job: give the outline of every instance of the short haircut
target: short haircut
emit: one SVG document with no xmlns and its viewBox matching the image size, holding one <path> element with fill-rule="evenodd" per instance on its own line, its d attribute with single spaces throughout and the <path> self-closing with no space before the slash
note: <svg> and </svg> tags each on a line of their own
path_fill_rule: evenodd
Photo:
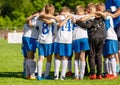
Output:
<svg viewBox="0 0 120 85">
<path fill-rule="evenodd" d="M 48 4 L 45 6 L 45 10 L 46 14 L 51 13 L 51 10 L 55 10 L 55 8 L 52 4 Z"/>
<path fill-rule="evenodd" d="M 75 11 L 85 10 L 84 6 L 81 5 L 77 5 L 75 9 Z"/>
<path fill-rule="evenodd" d="M 91 2 L 91 4 L 90 2 L 87 6 L 87 8 L 91 7 L 95 7 L 95 4 Z"/>
<path fill-rule="evenodd" d="M 106 8 L 104 3 L 101 2 L 97 4 L 96 7 L 97 8 L 101 9 L 102 7 L 104 10 L 104 12 Z"/>
<path fill-rule="evenodd" d="M 70 7 L 64 6 L 61 11 L 64 12 L 71 12 L 71 9 L 69 8 Z"/>
</svg>

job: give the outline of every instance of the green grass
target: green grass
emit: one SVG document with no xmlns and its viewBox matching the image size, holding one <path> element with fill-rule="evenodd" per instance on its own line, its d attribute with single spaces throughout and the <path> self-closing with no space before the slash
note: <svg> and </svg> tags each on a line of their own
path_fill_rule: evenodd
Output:
<svg viewBox="0 0 120 85">
<path fill-rule="evenodd" d="M 19 44 L 8 44 L 6 40 L 0 40 L 0 85 L 120 85 L 120 78 L 113 80 L 104 80 L 106 79 L 98 80 L 89 80 L 86 76 L 84 80 L 79 81 L 73 80 L 73 76 L 72 78 L 68 77 L 67 76 L 67 80 L 63 81 L 59 80 L 58 81 L 52 80 L 45 80 L 41 81 L 35 80 L 27 80 L 22 77 L 22 69 L 23 57 L 21 53 L 21 45 Z M 55 65 L 52 65 L 51 73 L 53 76 L 53 66 Z M 44 61 L 44 66 L 43 71 L 45 68 L 45 63 Z M 37 56 L 37 54 L 35 55 Z M 35 58 L 37 59 L 37 57 Z"/>
</svg>

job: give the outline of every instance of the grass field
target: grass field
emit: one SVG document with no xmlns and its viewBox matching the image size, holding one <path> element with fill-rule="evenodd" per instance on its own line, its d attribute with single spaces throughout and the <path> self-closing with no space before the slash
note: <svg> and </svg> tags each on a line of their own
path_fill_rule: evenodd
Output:
<svg viewBox="0 0 120 85">
<path fill-rule="evenodd" d="M 72 79 L 74 78 L 67 77 L 67 80 L 63 81 L 59 80 L 55 81 L 56 80 L 45 80 L 41 81 L 35 80 L 27 80 L 22 77 L 22 69 L 23 57 L 21 53 L 21 45 L 19 44 L 8 44 L 6 40 L 0 40 L 0 85 L 120 85 L 120 78 L 113 80 L 104 80 L 106 79 L 98 80 L 89 80 L 86 76 L 84 80 L 81 80 L 77 81 Z M 53 75 L 53 66 L 52 64 L 51 74 Z M 45 65 L 44 63 L 44 67 L 43 71 L 45 69 Z"/>
</svg>

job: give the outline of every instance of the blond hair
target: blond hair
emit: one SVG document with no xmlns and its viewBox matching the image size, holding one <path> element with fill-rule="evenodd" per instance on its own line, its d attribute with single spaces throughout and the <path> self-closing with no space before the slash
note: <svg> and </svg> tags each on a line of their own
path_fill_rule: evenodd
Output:
<svg viewBox="0 0 120 85">
<path fill-rule="evenodd" d="M 46 14 L 52 13 L 50 12 L 55 10 L 55 8 L 52 4 L 48 4 L 45 6 L 45 10 Z"/>
<path fill-rule="evenodd" d="M 65 6 L 62 8 L 62 12 L 71 12 L 71 9 L 69 7 Z"/>
<path fill-rule="evenodd" d="M 104 3 L 101 2 L 97 4 L 96 7 L 96 8 L 100 10 L 105 11 L 106 8 Z"/>
<path fill-rule="evenodd" d="M 84 6 L 80 5 L 76 6 L 75 10 L 76 12 L 79 11 L 83 10 L 84 11 L 85 10 Z"/>
</svg>

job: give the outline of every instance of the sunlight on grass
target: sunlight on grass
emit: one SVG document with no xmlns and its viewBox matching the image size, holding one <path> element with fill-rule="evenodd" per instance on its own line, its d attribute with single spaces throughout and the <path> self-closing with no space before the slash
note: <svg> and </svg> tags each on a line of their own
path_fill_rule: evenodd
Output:
<svg viewBox="0 0 120 85">
<path fill-rule="evenodd" d="M 41 81 L 35 80 L 28 80 L 23 78 L 22 75 L 22 70 L 23 66 L 22 65 L 23 61 L 23 57 L 21 53 L 21 45 L 19 44 L 8 44 L 6 40 L 0 40 L 0 48 L 1 46 L 0 53 L 0 85 L 120 85 L 120 78 L 113 80 L 104 80 L 106 79 L 98 80 L 89 80 L 86 76 L 84 80 L 78 80 L 80 81 L 73 80 L 73 76 L 71 77 L 67 77 L 67 80 L 63 81 L 59 80 L 58 81 L 52 80 L 45 80 Z M 53 75 L 54 66 L 52 63 L 51 75 Z M 45 64 L 46 60 L 44 63 L 43 71 L 45 68 Z M 36 57 L 37 60 L 38 57 Z M 35 55 L 37 56 L 37 54 Z M 74 71 L 74 68 L 73 69 Z"/>
</svg>

